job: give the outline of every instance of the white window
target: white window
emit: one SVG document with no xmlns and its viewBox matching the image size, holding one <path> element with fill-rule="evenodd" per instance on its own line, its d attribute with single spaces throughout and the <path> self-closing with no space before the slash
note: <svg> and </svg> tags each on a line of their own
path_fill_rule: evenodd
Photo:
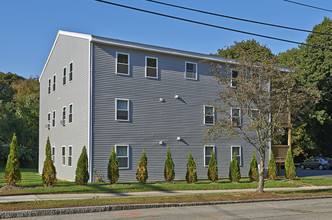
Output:
<svg viewBox="0 0 332 220">
<path fill-rule="evenodd" d="M 197 64 L 195 63 L 189 62 L 185 62 L 185 78 L 190 79 L 198 80 L 197 79 Z"/>
<path fill-rule="evenodd" d="M 240 166 L 242 166 L 242 159 L 241 150 L 241 146 L 232 146 L 231 155 L 231 160 L 233 157 L 235 151 L 236 154 L 237 160 Z"/>
<path fill-rule="evenodd" d="M 241 127 L 242 124 L 241 123 L 242 118 L 241 117 L 241 109 L 239 108 L 232 108 L 231 111 L 231 119 L 233 126 L 240 127 Z"/>
<path fill-rule="evenodd" d="M 73 104 L 70 104 L 69 107 L 69 121 L 68 119 L 69 123 L 71 123 L 73 122 Z"/>
<path fill-rule="evenodd" d="M 68 166 L 71 167 L 72 165 L 72 146 L 68 146 Z"/>
<path fill-rule="evenodd" d="M 47 126 L 48 130 L 50 130 L 51 124 L 51 112 L 49 112 L 47 118 L 48 121 Z"/>
<path fill-rule="evenodd" d="M 56 112 L 54 109 L 53 113 L 52 122 L 52 127 L 55 127 L 56 123 L 55 124 L 56 120 L 55 122 L 56 118 Z"/>
<path fill-rule="evenodd" d="M 214 115 L 215 114 L 214 111 L 214 107 L 212 106 L 204 105 L 204 124 L 213 125 L 214 123 L 215 118 Z"/>
<path fill-rule="evenodd" d="M 51 155 L 53 164 L 54 162 L 55 164 L 55 146 L 52 146 Z"/>
<path fill-rule="evenodd" d="M 251 118 L 254 120 L 259 118 L 259 110 L 257 109 L 251 109 Z"/>
<path fill-rule="evenodd" d="M 66 114 L 66 107 L 63 107 L 62 112 L 62 119 L 61 123 L 64 127 L 65 126 Z"/>
<path fill-rule="evenodd" d="M 129 100 L 127 99 L 115 99 L 115 120 L 124 121 L 129 121 Z"/>
<path fill-rule="evenodd" d="M 64 146 L 62 146 L 62 165 L 65 166 L 66 162 L 66 152 L 65 154 L 66 150 L 66 147 Z"/>
<path fill-rule="evenodd" d="M 53 78 L 53 91 L 57 90 L 56 89 L 56 75 L 54 75 Z"/>
<path fill-rule="evenodd" d="M 69 81 L 72 81 L 73 79 L 73 62 L 71 62 L 69 66 Z"/>
<path fill-rule="evenodd" d="M 51 77 L 48 81 L 48 94 L 52 93 L 51 92 Z"/>
<path fill-rule="evenodd" d="M 212 151 L 214 151 L 215 154 L 215 146 L 211 145 L 205 145 L 204 148 L 204 166 L 209 166 L 209 163 L 212 155 Z"/>
<path fill-rule="evenodd" d="M 129 54 L 123 53 L 118 53 L 117 51 L 116 56 L 116 72 L 117 74 L 130 75 L 130 69 L 129 71 L 130 65 L 130 59 Z"/>
<path fill-rule="evenodd" d="M 158 59 L 156 58 L 150 57 L 146 57 L 146 63 L 145 76 L 151 78 L 158 78 Z"/>
<path fill-rule="evenodd" d="M 128 145 L 124 145 L 120 146 L 121 145 L 116 145 L 115 148 L 117 158 L 119 165 L 119 169 L 129 169 L 129 147 Z"/>
<path fill-rule="evenodd" d="M 234 88 L 238 85 L 237 84 L 238 71 L 232 70 L 231 77 L 231 87 L 235 87 Z"/>
<path fill-rule="evenodd" d="M 64 67 L 63 72 L 63 85 L 67 84 L 66 83 L 66 74 L 67 76 L 66 71 L 66 67 Z"/>
</svg>

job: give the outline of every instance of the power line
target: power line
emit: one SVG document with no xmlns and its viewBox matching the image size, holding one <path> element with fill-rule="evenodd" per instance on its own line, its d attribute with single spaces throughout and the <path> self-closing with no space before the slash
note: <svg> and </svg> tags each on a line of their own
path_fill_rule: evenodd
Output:
<svg viewBox="0 0 332 220">
<path fill-rule="evenodd" d="M 241 18 L 225 15 L 196 9 L 186 7 L 172 4 L 167 3 L 153 0 L 146 0 L 146 1 L 159 4 L 177 8 L 183 9 L 187 10 L 201 13 L 211 15 L 225 18 L 242 21 L 244 22 L 248 22 L 262 25 L 269 26 L 286 29 L 310 33 L 314 33 L 326 35 L 331 35 L 332 37 L 332 34 L 327 33 L 317 32 L 312 31 L 298 28 L 280 25 L 263 22 L 252 20 Z"/>
<path fill-rule="evenodd" d="M 198 21 L 192 20 L 174 16 L 169 15 L 151 11 L 146 10 L 133 7 L 112 2 L 101 0 L 94 0 L 103 3 L 112 5 L 137 11 L 143 12 L 160 16 L 170 18 L 187 22 L 215 28 L 231 31 L 244 34 L 260 37 L 274 40 L 286 42 L 295 44 L 300 45 L 310 46 L 312 47 L 325 49 L 332 50 L 332 48 L 325 47 L 314 45 L 299 42 L 270 36 L 259 34 L 254 33 L 240 30 L 224 27 L 211 24 L 205 23 Z"/>
<path fill-rule="evenodd" d="M 327 9 L 323 8 L 322 8 L 315 6 L 310 5 L 297 2 L 288 0 L 283 0 L 286 2 L 287 2 L 299 5 L 308 7 L 320 10 L 327 11 L 328 12 L 332 12 L 332 10 Z"/>
</svg>

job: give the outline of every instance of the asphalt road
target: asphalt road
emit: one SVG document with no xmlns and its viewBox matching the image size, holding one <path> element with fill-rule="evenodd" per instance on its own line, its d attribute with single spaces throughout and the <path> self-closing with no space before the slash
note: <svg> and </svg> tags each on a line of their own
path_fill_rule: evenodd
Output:
<svg viewBox="0 0 332 220">
<path fill-rule="evenodd" d="M 23 219 L 35 220 L 40 219 L 49 220 L 47 219 L 86 220 L 91 219 L 95 220 L 124 219 L 149 219 L 153 220 L 168 219 L 175 220 L 179 219 L 183 220 L 206 219 L 256 219 L 291 220 L 310 220 L 315 219 L 324 220 L 328 220 L 332 219 L 332 198 L 328 199 L 321 199 L 299 200 L 291 201 L 269 202 L 265 202 L 221 205 L 201 206 L 186 207 L 166 208 L 146 209 L 95 213 L 87 214 L 81 214 L 69 215 L 22 218 Z"/>
</svg>

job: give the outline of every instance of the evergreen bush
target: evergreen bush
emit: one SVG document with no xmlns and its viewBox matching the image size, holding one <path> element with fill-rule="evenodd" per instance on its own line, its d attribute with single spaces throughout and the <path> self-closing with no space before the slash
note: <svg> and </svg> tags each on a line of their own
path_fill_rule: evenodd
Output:
<svg viewBox="0 0 332 220">
<path fill-rule="evenodd" d="M 116 183 L 119 178 L 119 164 L 116 156 L 115 149 L 113 146 L 112 151 L 112 152 L 109 158 L 108 171 L 108 179 L 110 180 L 110 184 L 112 184 Z"/>
<path fill-rule="evenodd" d="M 18 157 L 18 153 L 17 146 L 18 146 L 17 142 L 17 138 L 15 134 L 16 133 L 14 133 L 10 147 L 10 152 L 8 156 L 7 163 L 6 165 L 4 178 L 7 185 L 17 185 L 15 184 L 21 181 L 21 174 L 19 169 L 20 167 L 20 163 Z"/>
<path fill-rule="evenodd" d="M 53 186 L 56 182 L 56 170 L 51 157 L 51 146 L 50 141 L 48 136 L 47 140 L 46 147 L 45 151 L 46 157 L 44 164 L 42 175 L 42 180 L 45 186 Z"/>
<path fill-rule="evenodd" d="M 192 156 L 191 152 L 189 150 L 189 153 L 187 167 L 186 179 L 187 183 L 193 183 L 197 182 L 197 176 L 196 165 L 193 157 Z"/>
<path fill-rule="evenodd" d="M 217 163 L 215 155 L 214 150 L 212 150 L 211 157 L 209 162 L 208 171 L 208 179 L 212 181 L 213 182 L 217 182 L 218 180 L 218 170 Z"/>
<path fill-rule="evenodd" d="M 82 152 L 78 160 L 77 164 L 75 180 L 75 183 L 79 185 L 86 185 L 89 179 L 88 164 L 88 158 L 87 153 L 85 145 L 82 150 Z"/>
<path fill-rule="evenodd" d="M 239 162 L 237 161 L 237 157 L 235 151 L 233 157 L 233 158 L 230 164 L 229 171 L 229 178 L 231 182 L 239 182 L 240 178 L 241 180 L 241 175 L 240 171 Z"/>
<path fill-rule="evenodd" d="M 271 151 L 270 158 L 268 168 L 268 178 L 272 180 L 275 180 L 277 175 L 277 168 L 276 163 L 274 158 L 274 154 L 273 153 L 271 149 Z"/>
<path fill-rule="evenodd" d="M 284 175 L 286 179 L 293 180 L 295 179 L 296 174 L 294 162 L 291 149 L 289 149 L 287 153 L 285 164 L 285 171 Z"/>
<path fill-rule="evenodd" d="M 174 165 L 171 154 L 170 148 L 168 146 L 167 153 L 165 163 L 164 173 L 165 181 L 170 182 L 173 180 L 174 180 L 175 176 Z"/>
<path fill-rule="evenodd" d="M 258 165 L 255 153 L 255 151 L 253 151 L 252 159 L 251 159 L 249 172 L 248 176 L 249 174 L 250 181 L 258 181 L 259 177 L 258 169 Z"/>
<path fill-rule="evenodd" d="M 146 183 L 147 179 L 148 179 L 147 162 L 146 150 L 144 149 L 141 157 L 139 162 L 137 166 L 138 166 L 138 169 L 136 175 L 137 180 L 141 182 L 142 183 Z"/>
</svg>

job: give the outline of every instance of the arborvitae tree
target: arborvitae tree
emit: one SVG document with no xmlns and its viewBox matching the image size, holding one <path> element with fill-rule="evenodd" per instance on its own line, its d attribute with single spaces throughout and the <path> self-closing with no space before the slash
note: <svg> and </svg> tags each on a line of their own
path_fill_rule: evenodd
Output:
<svg viewBox="0 0 332 220">
<path fill-rule="evenodd" d="M 259 177 L 258 169 L 258 165 L 256 157 L 255 151 L 253 151 L 252 160 L 251 158 L 249 173 L 249 177 L 251 181 L 258 181 Z"/>
<path fill-rule="evenodd" d="M 197 182 L 197 176 L 196 165 L 193 157 L 192 156 L 191 152 L 189 151 L 188 161 L 187 166 L 186 180 L 188 183 L 192 183 Z"/>
<path fill-rule="evenodd" d="M 43 172 L 42 175 L 42 179 L 45 186 L 53 186 L 56 182 L 56 170 L 51 157 L 51 146 L 50 141 L 48 136 L 47 140 L 45 152 L 46 156 L 46 158 L 44 162 Z"/>
<path fill-rule="evenodd" d="M 138 166 L 138 169 L 136 175 L 137 180 L 141 182 L 142 183 L 146 183 L 147 179 L 148 179 L 147 162 L 146 150 L 144 149 L 140 160 L 137 166 Z"/>
<path fill-rule="evenodd" d="M 166 156 L 164 172 L 165 181 L 170 182 L 175 178 L 174 164 L 172 158 L 170 149 L 168 146 L 167 152 L 167 156 Z"/>
<path fill-rule="evenodd" d="M 230 164 L 229 173 L 229 178 L 231 182 L 239 182 L 240 178 L 241 180 L 241 175 L 240 171 L 239 162 L 237 161 L 237 157 L 235 151 L 233 157 L 233 158 Z"/>
<path fill-rule="evenodd" d="M 292 154 L 291 149 L 289 149 L 287 153 L 285 164 L 285 171 L 284 175 L 286 179 L 293 180 L 295 179 L 296 174 L 295 167 Z"/>
<path fill-rule="evenodd" d="M 208 169 L 208 179 L 212 181 L 213 182 L 217 182 L 218 180 L 218 171 L 217 162 L 215 156 L 214 150 L 212 150 L 211 158 L 210 159 Z"/>
<path fill-rule="evenodd" d="M 112 152 L 109 158 L 108 171 L 108 179 L 109 179 L 111 184 L 112 184 L 116 183 L 119 177 L 119 167 L 118 169 L 119 164 L 115 153 L 115 149 L 113 146 L 112 151 Z"/>
<path fill-rule="evenodd" d="M 16 133 L 14 133 L 10 147 L 10 152 L 8 156 L 7 163 L 6 165 L 4 178 L 7 185 L 17 185 L 15 184 L 21 181 L 21 174 L 19 169 L 20 165 L 18 158 L 17 147 L 18 146 L 17 142 L 17 138 L 15 134 Z"/>
<path fill-rule="evenodd" d="M 89 179 L 88 164 L 88 158 L 86 150 L 86 149 L 85 145 L 82 150 L 82 152 L 78 160 L 77 165 L 76 172 L 75 183 L 79 185 L 86 185 Z"/>
<path fill-rule="evenodd" d="M 277 175 L 277 170 L 276 163 L 275 161 L 273 152 L 271 151 L 269 163 L 268 170 L 268 178 L 272 180 L 275 180 Z"/>
</svg>

